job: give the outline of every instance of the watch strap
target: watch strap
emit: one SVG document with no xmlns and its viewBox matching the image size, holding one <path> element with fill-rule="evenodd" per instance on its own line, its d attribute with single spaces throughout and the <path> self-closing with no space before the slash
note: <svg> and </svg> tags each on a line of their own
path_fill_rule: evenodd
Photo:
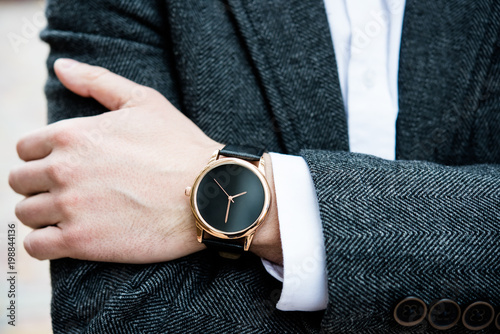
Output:
<svg viewBox="0 0 500 334">
<path fill-rule="evenodd" d="M 261 148 L 243 145 L 228 144 L 224 148 L 220 150 L 220 154 L 229 157 L 233 157 L 242 159 L 250 161 L 256 161 L 260 160 L 266 149 Z"/>
<path fill-rule="evenodd" d="M 203 237 L 203 243 L 210 249 L 214 249 L 218 251 L 221 251 L 233 253 L 242 253 L 244 250 L 243 244 L 236 242 L 232 240 L 207 238 Z"/>
<path fill-rule="evenodd" d="M 227 259 L 234 260 L 239 259 L 244 252 L 244 248 L 241 243 L 235 242 L 237 240 L 228 240 L 205 238 L 205 235 L 202 240 L 203 242 L 209 250 L 217 251 L 220 256 Z"/>
</svg>

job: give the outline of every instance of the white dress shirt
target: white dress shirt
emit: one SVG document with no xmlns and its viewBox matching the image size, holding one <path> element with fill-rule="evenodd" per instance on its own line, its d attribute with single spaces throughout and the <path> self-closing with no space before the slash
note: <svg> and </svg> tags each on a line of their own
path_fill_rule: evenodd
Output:
<svg viewBox="0 0 500 334">
<path fill-rule="evenodd" d="M 386 159 L 395 160 L 395 125 L 398 112 L 398 91 L 397 82 L 400 46 L 405 0 L 324 0 L 335 52 L 342 95 L 347 115 L 350 151 L 373 155 Z M 272 275 L 283 282 L 282 294 L 276 308 L 285 311 L 314 311 L 326 308 L 328 300 L 328 290 L 322 227 L 314 185 L 305 160 L 301 157 L 271 153 L 283 254 L 283 267 L 262 260 L 266 270 Z"/>
</svg>

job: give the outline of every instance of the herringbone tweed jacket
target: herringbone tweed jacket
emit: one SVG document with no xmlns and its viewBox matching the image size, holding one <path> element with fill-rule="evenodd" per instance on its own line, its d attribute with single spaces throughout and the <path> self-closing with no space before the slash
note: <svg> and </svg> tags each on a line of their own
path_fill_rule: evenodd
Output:
<svg viewBox="0 0 500 334">
<path fill-rule="evenodd" d="M 394 304 L 408 296 L 419 297 L 428 304 L 441 298 L 453 299 L 463 308 L 472 302 L 483 299 L 500 311 L 500 34 L 500 2 L 495 0 L 407 0 L 400 53 L 396 161 L 386 161 L 372 156 L 349 153 L 347 127 L 329 28 L 322 0 L 106 0 L 50 1 L 47 12 L 49 23 L 41 38 L 52 46 L 48 62 L 50 76 L 46 86 L 50 122 L 66 118 L 98 114 L 105 110 L 95 102 L 75 96 L 63 88 L 51 69 L 56 57 L 69 57 L 103 67 L 158 90 L 212 138 L 220 142 L 265 146 L 268 150 L 303 156 L 307 160 L 317 191 L 327 256 L 329 303 L 325 312 L 284 312 L 274 309 L 282 285 L 265 272 L 258 258 L 251 256 L 236 262 L 226 262 L 204 251 L 172 262 L 147 265 L 134 265 L 88 262 L 66 259 L 51 262 L 53 293 L 52 312 L 54 333 L 383 333 L 434 332 L 426 319 L 417 327 L 402 327 L 393 318 Z M 451 331 L 461 333 L 466 331 L 461 322 Z M 485 332 L 494 332 L 493 324 Z"/>
</svg>

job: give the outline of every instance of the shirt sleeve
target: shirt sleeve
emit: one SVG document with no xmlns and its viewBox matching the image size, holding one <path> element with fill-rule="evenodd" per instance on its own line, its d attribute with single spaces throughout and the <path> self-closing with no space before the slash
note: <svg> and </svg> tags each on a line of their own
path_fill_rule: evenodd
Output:
<svg viewBox="0 0 500 334">
<path fill-rule="evenodd" d="M 303 157 L 271 153 L 279 221 L 279 225 L 283 252 L 283 267 L 263 259 L 262 263 L 270 275 L 283 282 L 282 293 L 276 307 L 283 311 L 315 311 L 325 309 L 328 301 L 328 293 L 323 234 L 315 188 L 306 163 Z"/>
</svg>

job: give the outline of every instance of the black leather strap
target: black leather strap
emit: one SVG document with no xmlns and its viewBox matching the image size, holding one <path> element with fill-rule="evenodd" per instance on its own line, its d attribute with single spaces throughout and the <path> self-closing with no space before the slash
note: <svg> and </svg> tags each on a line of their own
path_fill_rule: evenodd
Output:
<svg viewBox="0 0 500 334">
<path fill-rule="evenodd" d="M 240 254 L 245 250 L 242 243 L 243 239 L 235 240 L 220 239 L 210 238 L 206 238 L 203 235 L 203 242 L 207 247 L 208 249 L 212 249 L 218 251 Z"/>
<path fill-rule="evenodd" d="M 250 161 L 259 161 L 266 149 L 249 146 L 228 144 L 221 151 L 220 149 L 220 154 L 229 157 L 233 157 L 242 159 Z"/>
</svg>

